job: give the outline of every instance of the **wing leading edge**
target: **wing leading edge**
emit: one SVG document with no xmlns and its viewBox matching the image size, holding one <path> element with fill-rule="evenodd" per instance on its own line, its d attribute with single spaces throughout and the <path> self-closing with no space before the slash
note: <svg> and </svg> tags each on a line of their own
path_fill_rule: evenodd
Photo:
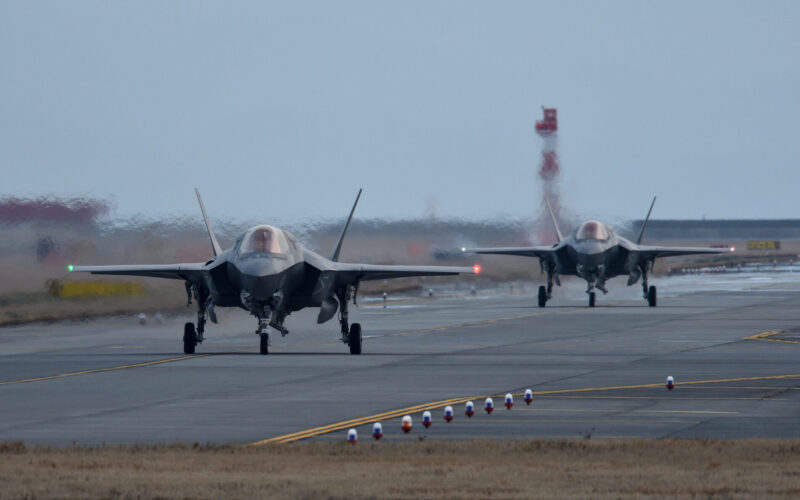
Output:
<svg viewBox="0 0 800 500">
<path fill-rule="evenodd" d="M 558 248 L 557 246 L 533 246 L 531 247 L 508 247 L 486 248 L 467 248 L 463 249 L 463 252 L 468 253 L 506 255 L 546 258 L 553 256 L 557 252 Z"/>
<path fill-rule="evenodd" d="M 693 247 L 679 247 L 657 246 L 639 245 L 636 247 L 628 250 L 628 252 L 642 254 L 646 255 L 648 259 L 689 255 L 700 255 L 704 254 L 709 255 L 729 253 L 729 249 Z"/>
<path fill-rule="evenodd" d="M 175 279 L 194 281 L 205 268 L 205 263 L 180 263 L 178 264 L 154 265 L 115 265 L 93 266 L 74 266 L 69 270 L 72 272 L 87 272 L 92 274 L 105 275 L 139 276 Z"/>
<path fill-rule="evenodd" d="M 363 281 L 398 278 L 404 277 L 433 276 L 453 275 L 464 274 L 476 274 L 476 269 L 471 267 L 429 266 L 395 265 L 381 265 L 350 263 L 334 263 L 333 271 L 338 274 L 351 275 L 353 281 Z"/>
</svg>

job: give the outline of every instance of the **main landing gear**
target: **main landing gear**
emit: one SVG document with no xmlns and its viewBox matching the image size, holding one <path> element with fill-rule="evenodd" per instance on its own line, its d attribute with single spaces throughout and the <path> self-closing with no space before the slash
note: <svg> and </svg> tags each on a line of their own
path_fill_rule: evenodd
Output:
<svg viewBox="0 0 800 500">
<path fill-rule="evenodd" d="M 197 304 L 197 326 L 190 322 L 185 323 L 184 327 L 183 342 L 183 350 L 185 354 L 194 354 L 197 345 L 203 342 L 204 338 L 204 329 L 206 321 L 206 317 L 209 312 L 210 296 L 209 292 L 206 288 L 197 286 L 186 282 L 186 287 L 188 302 L 190 306 L 193 296 Z M 211 320 L 216 322 L 216 318 L 212 308 Z"/>
<path fill-rule="evenodd" d="M 657 290 L 655 286 L 648 286 L 647 268 L 645 264 L 645 266 L 642 270 L 642 285 L 644 297 L 650 307 L 657 307 Z"/>
<path fill-rule="evenodd" d="M 336 295 L 340 305 L 339 316 L 342 342 L 349 346 L 350 353 L 354 355 L 359 355 L 362 351 L 362 329 L 360 323 L 355 323 L 349 325 L 348 303 L 351 297 L 349 287 L 345 289 L 338 291 Z"/>
<path fill-rule="evenodd" d="M 554 265 L 544 261 L 539 261 L 543 271 L 546 271 L 547 275 L 547 286 L 540 286 L 538 290 L 538 307 L 545 307 L 547 302 L 552 298 L 552 291 L 554 282 L 560 286 L 560 279 L 559 281 L 557 270 Z"/>
</svg>

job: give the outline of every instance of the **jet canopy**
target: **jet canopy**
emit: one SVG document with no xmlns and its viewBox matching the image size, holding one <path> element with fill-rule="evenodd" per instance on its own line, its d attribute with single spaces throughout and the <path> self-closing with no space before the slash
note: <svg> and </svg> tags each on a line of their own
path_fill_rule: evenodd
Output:
<svg viewBox="0 0 800 500">
<path fill-rule="evenodd" d="M 240 254 L 259 253 L 267 253 L 284 254 L 289 251 L 289 244 L 285 234 L 281 229 L 266 225 L 260 225 L 249 230 L 243 237 L 240 249 Z"/>
<path fill-rule="evenodd" d="M 576 235 L 576 239 L 580 240 L 584 239 L 605 240 L 610 237 L 605 225 L 598 221 L 594 220 L 589 220 L 582 224 L 577 231 Z"/>
</svg>

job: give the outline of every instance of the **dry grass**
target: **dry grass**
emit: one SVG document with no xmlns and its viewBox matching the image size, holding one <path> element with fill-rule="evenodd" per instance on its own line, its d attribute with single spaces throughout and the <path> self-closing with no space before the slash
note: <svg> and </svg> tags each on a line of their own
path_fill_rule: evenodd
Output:
<svg viewBox="0 0 800 500">
<path fill-rule="evenodd" d="M 363 442 L 355 446 L 344 443 L 309 443 L 256 447 L 178 445 L 57 449 L 24 447 L 21 443 L 0 444 L 0 498 L 244 498 L 263 497 L 286 498 L 631 498 L 741 498 L 796 497 L 800 494 L 800 440 L 643 440 L 635 441 L 549 441 L 388 444 Z"/>
</svg>

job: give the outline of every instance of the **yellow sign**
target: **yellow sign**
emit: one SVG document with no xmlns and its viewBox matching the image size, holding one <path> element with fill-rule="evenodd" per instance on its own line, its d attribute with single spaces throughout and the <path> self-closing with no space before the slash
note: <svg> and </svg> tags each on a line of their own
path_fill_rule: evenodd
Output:
<svg viewBox="0 0 800 500">
<path fill-rule="evenodd" d="M 748 250 L 780 250 L 780 241 L 774 240 L 747 240 L 747 246 Z"/>
</svg>

